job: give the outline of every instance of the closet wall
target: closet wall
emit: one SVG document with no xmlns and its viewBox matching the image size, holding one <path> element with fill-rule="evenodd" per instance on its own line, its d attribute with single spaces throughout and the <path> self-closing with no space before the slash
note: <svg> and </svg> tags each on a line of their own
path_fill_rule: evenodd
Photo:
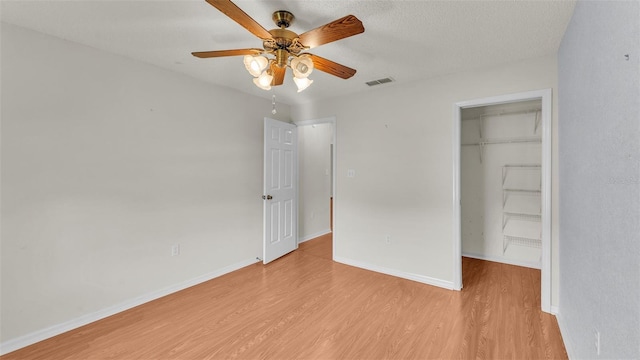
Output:
<svg viewBox="0 0 640 360">
<path fill-rule="evenodd" d="M 541 252 L 541 147 L 540 100 L 465 109 L 462 111 L 461 144 L 462 251 L 462 255 L 530 267 L 540 268 Z"/>
</svg>

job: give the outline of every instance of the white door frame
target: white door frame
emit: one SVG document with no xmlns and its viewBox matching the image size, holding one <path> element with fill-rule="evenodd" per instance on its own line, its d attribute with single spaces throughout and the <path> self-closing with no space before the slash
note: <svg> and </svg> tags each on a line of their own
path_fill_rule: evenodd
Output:
<svg viewBox="0 0 640 360">
<path fill-rule="evenodd" d="M 453 172 L 454 185 L 453 198 L 453 233 L 454 237 L 453 256 L 453 276 L 454 289 L 458 290 L 462 289 L 461 216 L 460 174 L 461 122 L 461 111 L 466 108 L 501 104 L 531 100 L 541 100 L 542 105 L 541 112 L 542 152 L 541 175 L 542 179 L 541 190 L 542 207 L 541 212 L 542 226 L 541 289 L 541 305 L 542 311 L 551 313 L 551 167 L 552 159 L 551 155 L 552 97 L 551 89 L 538 90 L 459 102 L 454 105 L 453 142 L 453 157 L 454 161 Z"/>
<path fill-rule="evenodd" d="M 335 259 L 336 253 L 336 219 L 336 206 L 335 206 L 337 199 L 336 197 L 337 193 L 337 143 L 337 135 L 336 116 L 330 116 L 328 117 L 308 120 L 294 121 L 295 126 L 302 126 L 322 124 L 328 123 L 332 124 L 333 138 L 332 170 L 332 189 L 333 205 L 332 211 L 333 217 L 330 221 L 333 223 L 332 238 L 332 259 Z"/>
</svg>

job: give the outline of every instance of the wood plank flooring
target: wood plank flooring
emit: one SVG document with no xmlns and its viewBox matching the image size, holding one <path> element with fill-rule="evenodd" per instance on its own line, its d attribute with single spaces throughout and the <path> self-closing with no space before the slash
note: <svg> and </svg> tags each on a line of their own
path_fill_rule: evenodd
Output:
<svg viewBox="0 0 640 360">
<path fill-rule="evenodd" d="M 3 356 L 2 360 L 25 359 L 353 359 L 567 359 L 567 354 L 554 316 L 540 312 L 540 271 L 467 258 L 463 259 L 463 291 L 455 292 L 331 262 L 331 235 L 303 243 L 298 250 L 266 266 L 256 264 L 33 345 Z"/>
</svg>

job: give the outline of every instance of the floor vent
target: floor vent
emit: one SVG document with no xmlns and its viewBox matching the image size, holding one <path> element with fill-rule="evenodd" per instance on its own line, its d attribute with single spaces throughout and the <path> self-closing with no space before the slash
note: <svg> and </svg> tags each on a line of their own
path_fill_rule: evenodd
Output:
<svg viewBox="0 0 640 360">
<path fill-rule="evenodd" d="M 395 81 L 391 78 L 382 78 L 384 79 L 380 79 L 366 82 L 367 85 L 370 86 L 374 86 L 392 82 Z"/>
</svg>

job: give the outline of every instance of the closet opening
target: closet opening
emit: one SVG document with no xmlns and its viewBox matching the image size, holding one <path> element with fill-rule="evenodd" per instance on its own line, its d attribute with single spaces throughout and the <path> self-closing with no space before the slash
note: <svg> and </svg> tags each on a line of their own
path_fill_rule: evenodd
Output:
<svg viewBox="0 0 640 360">
<path fill-rule="evenodd" d="M 330 235 L 335 244 L 334 228 L 335 224 L 335 203 L 336 130 L 335 117 L 299 121 L 295 122 L 298 129 L 299 196 L 298 217 L 299 243 L 323 236 Z"/>
<path fill-rule="evenodd" d="M 541 309 L 550 313 L 550 184 L 551 154 L 550 150 L 551 100 L 550 89 L 457 103 L 455 109 L 454 160 L 454 237 L 455 249 L 454 288 L 462 289 L 461 262 L 462 256 L 533 268 L 541 269 Z"/>
</svg>

